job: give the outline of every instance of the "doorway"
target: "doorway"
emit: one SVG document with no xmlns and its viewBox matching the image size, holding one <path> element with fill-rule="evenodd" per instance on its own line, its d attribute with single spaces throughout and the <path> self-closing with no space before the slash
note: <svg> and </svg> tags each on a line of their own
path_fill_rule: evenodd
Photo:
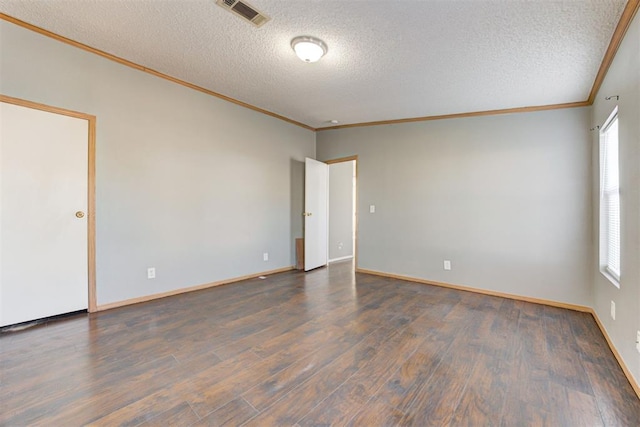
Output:
<svg viewBox="0 0 640 427">
<path fill-rule="evenodd" d="M 325 266 L 329 263 L 353 258 L 354 265 L 357 269 L 357 231 L 358 227 L 357 216 L 357 156 L 351 156 L 322 162 L 309 158 L 305 158 L 305 185 L 304 238 L 300 239 L 301 245 L 297 250 L 299 268 L 306 271 Z M 330 178 L 330 170 L 334 174 L 333 185 Z M 331 197 L 335 199 L 330 203 Z M 332 184 L 334 188 L 330 191 Z"/>
<path fill-rule="evenodd" d="M 0 120 L 2 124 L 0 138 L 0 179 L 2 183 L 0 194 L 0 312 L 0 326 L 20 323 L 80 310 L 95 311 L 95 218 L 94 214 L 95 140 L 95 117 L 85 114 L 0 95 Z"/>
<path fill-rule="evenodd" d="M 328 263 L 351 259 L 355 259 L 356 255 L 357 231 L 357 156 L 350 157 L 331 160 L 326 162 L 329 166 L 329 188 L 328 215 L 329 219 L 328 236 Z"/>
</svg>

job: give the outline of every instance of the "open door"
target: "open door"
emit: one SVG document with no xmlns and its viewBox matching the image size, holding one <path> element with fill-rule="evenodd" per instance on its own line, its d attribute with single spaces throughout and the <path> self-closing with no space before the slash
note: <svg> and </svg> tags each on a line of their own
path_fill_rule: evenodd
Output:
<svg viewBox="0 0 640 427">
<path fill-rule="evenodd" d="M 305 158 L 305 188 L 304 237 L 304 270 L 308 271 L 315 268 L 327 265 L 328 237 L 328 165 L 324 163 L 308 158 Z"/>
</svg>

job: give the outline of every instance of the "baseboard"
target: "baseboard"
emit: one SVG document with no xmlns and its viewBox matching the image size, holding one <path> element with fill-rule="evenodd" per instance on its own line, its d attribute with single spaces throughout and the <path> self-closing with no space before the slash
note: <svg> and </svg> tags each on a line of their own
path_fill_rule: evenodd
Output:
<svg viewBox="0 0 640 427">
<path fill-rule="evenodd" d="M 593 312 L 591 307 L 549 300 L 523 296 L 514 294 L 500 292 L 441 282 L 434 281 L 407 276 L 387 273 L 364 269 L 357 268 L 355 272 L 375 275 L 402 280 L 448 288 L 481 294 L 500 297 L 527 302 L 544 305 L 568 309 L 581 312 Z"/>
<path fill-rule="evenodd" d="M 356 272 L 403 280 L 413 282 L 437 286 L 476 293 L 528 302 L 550 306 L 569 309 L 581 312 L 590 313 L 595 320 L 608 345 L 636 394 L 640 399 L 640 387 L 628 368 L 623 359 L 615 347 L 602 323 L 593 308 L 586 306 L 571 304 L 549 300 L 529 297 L 464 286 L 441 282 L 427 280 L 413 277 L 387 273 L 371 270 L 356 268 Z"/>
<path fill-rule="evenodd" d="M 328 262 L 329 263 L 341 261 L 349 259 L 353 259 L 353 255 L 349 255 L 351 256 L 347 256 L 331 259 L 329 259 Z"/>
<path fill-rule="evenodd" d="M 590 312 L 604 337 L 608 345 L 615 357 L 623 371 L 628 380 L 640 400 L 640 386 L 626 365 L 623 359 L 615 347 L 604 326 L 594 309 L 591 309 Z"/>
<path fill-rule="evenodd" d="M 286 267 L 262 272 L 209 283 L 200 285 L 177 289 L 165 292 L 138 297 L 97 306 L 96 311 L 102 311 L 115 308 L 144 302 L 167 297 L 195 291 L 223 285 L 229 284 L 262 276 L 266 276 L 278 273 L 289 271 L 295 269 L 291 265 L 290 267 Z"/>
</svg>

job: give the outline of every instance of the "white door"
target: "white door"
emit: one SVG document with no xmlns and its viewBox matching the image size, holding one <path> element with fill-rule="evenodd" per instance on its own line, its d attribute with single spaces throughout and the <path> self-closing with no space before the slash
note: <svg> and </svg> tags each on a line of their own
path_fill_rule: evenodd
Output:
<svg viewBox="0 0 640 427">
<path fill-rule="evenodd" d="M 13 324 L 88 308 L 87 208 L 88 170 L 88 121 L 81 119 L 0 102 L 0 326 Z"/>
<path fill-rule="evenodd" d="M 323 163 L 306 157 L 305 164 L 305 211 L 304 256 L 305 272 L 327 264 L 328 236 L 328 165 Z"/>
</svg>

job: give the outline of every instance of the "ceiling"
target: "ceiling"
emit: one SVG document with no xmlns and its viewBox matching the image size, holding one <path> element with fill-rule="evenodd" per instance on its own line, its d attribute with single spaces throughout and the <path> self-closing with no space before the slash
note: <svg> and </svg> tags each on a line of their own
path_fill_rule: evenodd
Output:
<svg viewBox="0 0 640 427">
<path fill-rule="evenodd" d="M 0 0 L 0 11 L 15 18 L 143 66 L 314 128 L 332 127 L 331 119 L 348 124 L 587 101 L 606 51 L 626 3 L 622 0 L 351 0 L 250 0 L 246 2 L 272 18 L 259 29 L 215 4 L 215 0 Z M 328 45 L 328 55 L 312 65 L 298 60 L 289 45 L 292 38 L 302 35 L 318 37 Z"/>
</svg>

